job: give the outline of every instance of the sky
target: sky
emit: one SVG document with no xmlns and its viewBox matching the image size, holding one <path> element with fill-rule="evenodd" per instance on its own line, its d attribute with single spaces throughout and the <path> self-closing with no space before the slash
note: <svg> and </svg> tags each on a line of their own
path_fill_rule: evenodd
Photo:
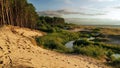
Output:
<svg viewBox="0 0 120 68">
<path fill-rule="evenodd" d="M 87 20 L 92 22 L 92 21 L 96 19 L 96 20 L 100 19 L 98 20 L 105 20 L 103 19 L 107 20 L 118 21 L 116 22 L 111 24 L 115 25 L 113 24 L 118 25 L 120 25 L 120 23 L 117 22 L 120 21 L 120 0 L 28 0 L 28 2 L 32 3 L 35 7 L 37 12 L 39 12 L 39 15 L 52 16 L 57 16 L 65 18 L 74 19 L 78 19 L 80 20 L 81 18 L 83 23 L 87 18 Z M 106 23 L 110 24 L 107 22 L 106 22 Z"/>
</svg>

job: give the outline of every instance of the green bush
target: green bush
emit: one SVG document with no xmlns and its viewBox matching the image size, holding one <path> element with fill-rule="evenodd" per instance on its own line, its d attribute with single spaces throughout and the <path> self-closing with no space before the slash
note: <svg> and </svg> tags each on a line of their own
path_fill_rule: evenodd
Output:
<svg viewBox="0 0 120 68">
<path fill-rule="evenodd" d="M 108 38 L 104 38 L 98 37 L 93 40 L 91 41 L 98 42 L 105 42 L 110 40 Z"/>
<path fill-rule="evenodd" d="M 55 40 L 49 40 L 47 41 L 49 42 L 44 44 L 45 47 L 53 50 L 54 49 L 59 49 L 57 50 L 62 49 L 64 50 L 65 47 L 59 42 Z"/>
<path fill-rule="evenodd" d="M 105 51 L 106 53 L 105 49 L 104 49 L 101 47 L 90 45 L 85 47 L 74 46 L 73 48 L 75 53 L 77 53 L 89 56 L 97 58 L 105 56 Z"/>
<path fill-rule="evenodd" d="M 108 49 L 106 50 L 110 50 L 110 49 L 115 53 L 120 53 L 120 46 L 118 45 L 109 44 L 101 43 L 100 46 L 103 46 L 101 47 Z"/>
<path fill-rule="evenodd" d="M 78 39 L 80 40 L 76 40 L 73 44 L 79 46 L 84 45 L 82 46 L 87 46 L 92 44 L 92 42 L 87 40 L 88 39 Z"/>
<path fill-rule="evenodd" d="M 114 68 L 120 68 L 120 58 L 116 59 L 114 59 L 116 58 L 112 56 L 111 60 L 113 60 L 108 64 L 110 65 Z"/>
<path fill-rule="evenodd" d="M 61 43 L 62 41 L 62 39 L 58 38 L 47 37 L 45 38 L 36 38 L 36 40 L 39 45 L 43 45 L 43 47 L 49 49 L 53 50 L 57 50 L 61 52 L 66 52 L 68 49 Z"/>
<path fill-rule="evenodd" d="M 81 32 L 81 37 L 87 38 L 91 37 L 91 34 L 82 34 Z"/>
<path fill-rule="evenodd" d="M 112 57 L 111 56 L 115 53 L 111 50 L 108 50 L 106 54 L 106 55 L 108 58 L 108 59 L 112 60 Z"/>
<path fill-rule="evenodd" d="M 100 32 L 100 28 L 96 28 L 92 30 L 92 33 L 99 33 Z"/>
</svg>

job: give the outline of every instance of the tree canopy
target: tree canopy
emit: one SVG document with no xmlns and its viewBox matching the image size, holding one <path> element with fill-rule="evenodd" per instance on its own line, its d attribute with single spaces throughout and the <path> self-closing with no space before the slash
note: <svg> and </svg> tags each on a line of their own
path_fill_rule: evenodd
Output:
<svg viewBox="0 0 120 68">
<path fill-rule="evenodd" d="M 33 5 L 27 2 L 27 0 L 0 0 L 0 25 L 12 25 L 16 26 L 25 27 L 34 28 L 34 27 L 37 22 L 38 16 L 36 12 L 35 13 L 35 9 Z"/>
<path fill-rule="evenodd" d="M 65 22 L 64 18 L 56 17 L 43 16 L 40 16 L 39 19 L 40 23 L 46 23 L 52 25 L 64 24 Z"/>
</svg>

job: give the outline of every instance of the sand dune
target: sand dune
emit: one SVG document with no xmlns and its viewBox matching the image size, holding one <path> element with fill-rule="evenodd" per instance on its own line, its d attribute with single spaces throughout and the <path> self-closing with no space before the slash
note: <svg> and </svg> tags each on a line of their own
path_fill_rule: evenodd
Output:
<svg viewBox="0 0 120 68">
<path fill-rule="evenodd" d="M 34 39 L 32 38 L 35 36 L 42 36 L 45 34 L 43 33 L 38 31 L 32 30 L 26 28 L 22 28 L 9 26 L 5 26 L 1 28 L 0 29 L 0 68 L 109 68 L 105 66 L 100 63 L 102 62 L 96 61 L 87 57 L 77 56 L 73 55 L 69 55 L 57 53 L 49 50 L 44 49 L 40 47 L 36 46 L 36 43 Z"/>
</svg>

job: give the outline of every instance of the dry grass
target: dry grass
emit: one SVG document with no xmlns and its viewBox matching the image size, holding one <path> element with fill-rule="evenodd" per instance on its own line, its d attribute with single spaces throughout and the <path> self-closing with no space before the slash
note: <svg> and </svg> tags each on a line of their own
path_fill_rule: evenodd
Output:
<svg viewBox="0 0 120 68">
<path fill-rule="evenodd" d="M 108 35 L 120 35 L 120 29 L 118 28 L 119 29 L 115 28 L 103 28 L 102 27 L 101 32 Z"/>
</svg>

